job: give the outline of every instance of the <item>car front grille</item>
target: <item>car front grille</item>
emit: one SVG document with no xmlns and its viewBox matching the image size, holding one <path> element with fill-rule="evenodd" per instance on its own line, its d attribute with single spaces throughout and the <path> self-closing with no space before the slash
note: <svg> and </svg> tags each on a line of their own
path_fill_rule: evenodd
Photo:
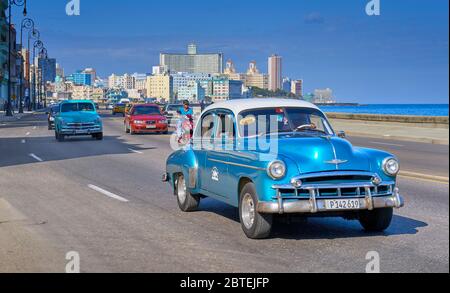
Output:
<svg viewBox="0 0 450 293">
<path fill-rule="evenodd" d="M 277 190 L 277 198 L 281 197 L 284 199 L 305 199 L 310 198 L 312 192 L 314 192 L 316 197 L 324 199 L 331 198 L 343 198 L 347 197 L 358 198 L 363 198 L 369 196 L 377 197 L 378 196 L 388 196 L 393 194 L 396 183 L 392 181 L 381 182 L 377 185 L 373 183 L 373 178 L 378 175 L 365 172 L 361 173 L 355 172 L 332 172 L 330 173 L 319 173 L 300 176 L 293 179 L 302 181 L 302 185 L 298 188 L 291 184 L 285 185 L 274 185 L 273 188 Z"/>
</svg>

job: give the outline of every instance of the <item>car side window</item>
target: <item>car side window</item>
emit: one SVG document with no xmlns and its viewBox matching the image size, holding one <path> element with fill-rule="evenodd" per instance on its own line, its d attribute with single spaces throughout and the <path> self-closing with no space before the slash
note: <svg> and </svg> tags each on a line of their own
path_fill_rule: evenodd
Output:
<svg viewBox="0 0 450 293">
<path fill-rule="evenodd" d="M 226 140 L 233 140 L 236 136 L 236 131 L 234 123 L 233 115 L 232 115 L 228 113 L 222 113 L 218 115 L 218 125 L 217 129 L 216 138 L 221 140 L 225 139 Z"/>
<path fill-rule="evenodd" d="M 211 139 L 213 134 L 215 123 L 215 117 L 214 113 L 209 113 L 211 114 L 208 114 L 202 118 L 201 127 L 201 136 L 202 140 L 206 140 Z"/>
</svg>

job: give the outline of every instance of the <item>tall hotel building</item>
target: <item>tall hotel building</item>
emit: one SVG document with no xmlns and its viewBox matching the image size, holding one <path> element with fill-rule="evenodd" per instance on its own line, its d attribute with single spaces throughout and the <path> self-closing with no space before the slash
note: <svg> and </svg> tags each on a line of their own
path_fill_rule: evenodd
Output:
<svg viewBox="0 0 450 293">
<path fill-rule="evenodd" d="M 165 67 L 169 72 L 174 73 L 180 72 L 191 73 L 219 74 L 223 73 L 223 53 L 198 54 L 197 50 L 197 46 L 195 44 L 191 44 L 188 46 L 188 50 L 187 54 L 180 54 L 160 53 L 160 65 Z"/>
<path fill-rule="evenodd" d="M 269 90 L 274 91 L 276 91 L 282 89 L 283 78 L 282 77 L 282 57 L 277 55 L 273 55 L 268 59 L 269 89 Z"/>
</svg>

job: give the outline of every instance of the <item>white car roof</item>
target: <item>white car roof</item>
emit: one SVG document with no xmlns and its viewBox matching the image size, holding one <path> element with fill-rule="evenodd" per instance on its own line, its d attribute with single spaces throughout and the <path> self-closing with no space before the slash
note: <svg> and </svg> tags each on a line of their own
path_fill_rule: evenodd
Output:
<svg viewBox="0 0 450 293">
<path fill-rule="evenodd" d="M 318 107 L 311 103 L 305 101 L 292 99 L 274 98 L 254 98 L 252 99 L 242 99 L 232 100 L 221 102 L 216 103 L 206 108 L 204 112 L 216 109 L 227 109 L 233 112 L 235 116 L 236 116 L 243 111 L 254 109 L 266 108 L 277 107 L 293 107 L 308 108 L 315 109 L 321 111 Z"/>
</svg>

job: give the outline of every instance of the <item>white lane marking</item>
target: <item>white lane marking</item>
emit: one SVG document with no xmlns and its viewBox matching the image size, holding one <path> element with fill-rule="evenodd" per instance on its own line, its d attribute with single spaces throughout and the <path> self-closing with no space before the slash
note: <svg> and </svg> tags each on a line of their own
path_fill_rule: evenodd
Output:
<svg viewBox="0 0 450 293">
<path fill-rule="evenodd" d="M 41 162 L 45 161 L 34 154 L 32 153 L 28 155 L 33 158 L 37 161 L 40 162 Z"/>
<path fill-rule="evenodd" d="M 25 138 L 24 140 L 23 138 L 21 141 L 22 144 L 25 144 L 26 142 Z"/>
<path fill-rule="evenodd" d="M 33 130 L 36 130 L 38 128 L 35 126 L 34 125 Z"/>
<path fill-rule="evenodd" d="M 389 143 L 375 142 L 370 142 L 370 143 L 379 145 L 394 146 L 400 147 L 404 147 L 404 145 L 396 144 Z"/>
<path fill-rule="evenodd" d="M 97 186 L 90 184 L 89 183 L 88 187 L 93 190 L 103 194 L 103 195 L 107 195 L 106 196 L 117 200 L 123 202 L 129 202 L 128 200 L 122 197 L 112 193 Z"/>
<path fill-rule="evenodd" d="M 130 148 L 128 148 L 128 150 L 134 153 L 141 154 L 142 154 L 144 153 Z"/>
<path fill-rule="evenodd" d="M 27 131 L 26 136 L 28 136 L 32 133 L 28 132 Z"/>
</svg>

